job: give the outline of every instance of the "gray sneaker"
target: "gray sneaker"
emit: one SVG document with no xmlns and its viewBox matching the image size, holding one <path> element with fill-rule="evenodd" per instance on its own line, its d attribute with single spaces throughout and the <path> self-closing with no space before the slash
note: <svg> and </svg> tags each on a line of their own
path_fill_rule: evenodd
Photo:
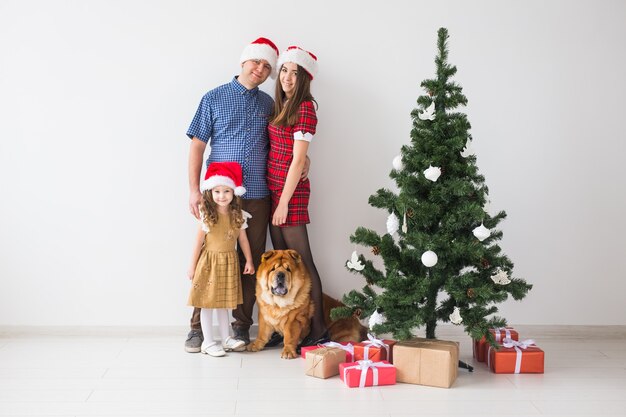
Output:
<svg viewBox="0 0 626 417">
<path fill-rule="evenodd" d="M 196 330 L 192 329 L 188 334 L 187 338 L 185 342 L 185 351 L 189 353 L 199 353 L 201 350 L 202 343 L 204 339 L 203 334 L 201 330 Z"/>
<path fill-rule="evenodd" d="M 233 339 L 239 340 L 243 341 L 246 345 L 250 343 L 250 341 L 249 330 L 238 327 L 233 327 L 234 334 Z"/>
</svg>

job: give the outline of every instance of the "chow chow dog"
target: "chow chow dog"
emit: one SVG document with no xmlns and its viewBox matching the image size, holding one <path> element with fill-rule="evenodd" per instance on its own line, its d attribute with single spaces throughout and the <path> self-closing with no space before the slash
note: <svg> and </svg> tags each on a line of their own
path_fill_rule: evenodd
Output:
<svg viewBox="0 0 626 417">
<path fill-rule="evenodd" d="M 257 271 L 256 294 L 259 315 L 258 317 L 259 329 L 257 338 L 246 347 L 248 351 L 259 351 L 263 349 L 274 331 L 284 336 L 284 347 L 281 353 L 281 358 L 290 359 L 297 357 L 296 348 L 299 341 L 309 334 L 310 319 L 313 315 L 314 305 L 310 295 L 311 289 L 311 281 L 309 273 L 298 252 L 291 250 L 272 250 L 262 254 L 261 263 Z M 331 339 L 338 342 L 353 341 L 360 341 L 366 338 L 367 330 L 360 322 L 357 316 L 339 319 L 334 321 L 330 321 L 330 309 L 344 305 L 340 302 L 324 294 L 323 306 L 326 323 Z"/>
</svg>

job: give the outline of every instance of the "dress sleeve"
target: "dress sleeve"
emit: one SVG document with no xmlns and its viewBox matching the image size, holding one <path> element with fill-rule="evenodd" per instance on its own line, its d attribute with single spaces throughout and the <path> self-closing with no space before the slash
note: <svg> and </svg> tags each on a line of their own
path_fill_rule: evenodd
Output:
<svg viewBox="0 0 626 417">
<path fill-rule="evenodd" d="M 200 216 L 200 220 L 199 220 L 202 230 L 206 233 L 204 234 L 209 233 L 210 230 L 206 223 L 206 221 L 207 215 L 202 206 L 201 204 L 199 207 Z"/>
<path fill-rule="evenodd" d="M 243 230 L 248 228 L 247 220 L 253 217 L 252 216 L 252 215 L 246 211 L 244 210 L 242 210 L 242 216 L 244 221 L 240 229 Z"/>
<path fill-rule="evenodd" d="M 317 118 L 313 103 L 310 101 L 305 101 L 300 106 L 298 114 L 298 122 L 294 126 L 293 130 L 294 134 L 294 140 L 303 140 L 310 142 L 316 132 Z"/>
</svg>

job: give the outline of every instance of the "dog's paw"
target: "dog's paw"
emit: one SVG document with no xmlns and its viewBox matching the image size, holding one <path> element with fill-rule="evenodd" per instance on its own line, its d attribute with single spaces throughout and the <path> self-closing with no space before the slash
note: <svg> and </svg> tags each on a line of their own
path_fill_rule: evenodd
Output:
<svg viewBox="0 0 626 417">
<path fill-rule="evenodd" d="M 286 359 L 293 359 L 298 357 L 297 353 L 294 351 L 296 350 L 291 347 L 285 346 L 282 351 L 281 356 L 281 358 Z"/>
<path fill-rule="evenodd" d="M 250 352 L 255 352 L 263 350 L 264 346 L 264 344 L 257 340 L 254 341 L 246 346 L 246 350 Z"/>
</svg>

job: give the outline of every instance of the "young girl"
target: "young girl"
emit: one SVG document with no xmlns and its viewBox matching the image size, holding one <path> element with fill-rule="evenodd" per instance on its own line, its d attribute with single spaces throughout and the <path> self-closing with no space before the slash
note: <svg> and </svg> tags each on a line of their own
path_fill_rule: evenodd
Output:
<svg viewBox="0 0 626 417">
<path fill-rule="evenodd" d="M 196 239 L 188 275 L 192 282 L 188 305 L 201 308 L 200 320 L 204 338 L 200 352 L 216 357 L 224 356 L 226 351 L 243 351 L 246 343 L 229 336 L 228 309 L 233 309 L 243 302 L 239 262 L 235 244 L 238 241 L 246 260 L 243 274 L 254 274 L 254 267 L 250 246 L 245 230 L 249 214 L 242 210 L 240 198 L 246 191 L 242 184 L 242 171 L 238 162 L 214 162 L 209 165 L 203 182 L 200 187 L 203 197 L 200 207 L 201 219 L 201 226 Z M 222 344 L 215 342 L 212 334 L 214 309 L 217 316 Z"/>
<path fill-rule="evenodd" d="M 315 311 L 311 323 L 311 330 L 298 347 L 323 343 L 329 340 L 322 308 L 322 287 L 320 278 L 312 257 L 306 226 L 309 222 L 308 206 L 310 187 L 309 179 L 301 179 L 301 174 L 306 158 L 309 144 L 315 133 L 317 121 L 313 98 L 310 92 L 310 84 L 317 71 L 317 59 L 313 54 L 293 45 L 280 55 L 277 65 L 279 69 L 279 80 L 276 84 L 275 103 L 268 130 L 269 134 L 270 150 L 268 157 L 268 183 L 272 199 L 272 211 L 270 234 L 274 249 L 293 249 L 299 252 L 311 276 L 312 284 L 311 295 L 315 305 Z"/>
</svg>

